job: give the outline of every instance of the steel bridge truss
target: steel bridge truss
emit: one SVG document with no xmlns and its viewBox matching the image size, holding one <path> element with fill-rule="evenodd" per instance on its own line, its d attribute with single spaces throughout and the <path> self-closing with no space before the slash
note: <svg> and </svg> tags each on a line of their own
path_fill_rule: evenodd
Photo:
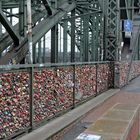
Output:
<svg viewBox="0 0 140 140">
<path fill-rule="evenodd" d="M 119 30 L 119 2 L 115 0 L 64 0 L 54 1 L 42 0 L 33 0 L 32 3 L 32 18 L 33 50 L 33 63 L 43 63 L 50 62 L 54 63 L 61 62 L 75 62 L 79 61 L 84 62 L 93 61 L 114 60 L 118 60 L 118 52 Z M 27 14 L 27 4 L 25 0 L 21 0 L 20 3 L 15 0 L 2 0 L 0 4 L 1 8 L 1 22 L 5 28 L 7 32 L 2 32 L 2 26 L 0 26 L 1 30 L 0 46 L 0 51 L 1 55 L 0 64 L 17 63 L 25 63 L 26 59 L 28 63 L 28 53 Z M 13 26 L 13 22 L 16 17 L 18 22 Z M 18 8 L 17 13 L 12 12 L 14 8 Z"/>
</svg>

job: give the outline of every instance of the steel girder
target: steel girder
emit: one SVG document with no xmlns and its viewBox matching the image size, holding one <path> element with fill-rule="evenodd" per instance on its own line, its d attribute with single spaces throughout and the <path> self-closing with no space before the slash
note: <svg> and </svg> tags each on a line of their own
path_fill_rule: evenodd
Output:
<svg viewBox="0 0 140 140">
<path fill-rule="evenodd" d="M 17 46 L 19 45 L 19 34 L 18 36 L 16 32 L 15 32 L 13 27 L 10 22 L 6 17 L 3 12 L 1 8 L 0 11 L 0 21 L 1 23 L 5 28 L 13 40 L 13 41 L 16 47 Z"/>
<path fill-rule="evenodd" d="M 40 22 L 40 24 L 36 25 L 33 29 L 33 45 L 35 45 L 41 38 L 42 37 L 55 25 L 69 12 L 73 10 L 76 6 L 75 3 L 72 3 L 71 5 L 66 2 L 65 2 L 52 16 L 47 18 Z M 18 63 L 25 57 L 28 50 L 27 43 L 27 38 L 25 38 L 23 42 L 22 42 L 18 48 L 14 49 L 6 55 L 1 58 L 0 63 L 1 64 L 6 64 L 10 62 L 8 61 L 14 60 L 14 62 Z"/>
<path fill-rule="evenodd" d="M 137 8 L 139 7 L 136 7 L 136 4 L 138 6 L 136 1 L 135 5 L 134 4 L 134 0 L 120 0 L 120 19 L 124 20 L 125 19 L 131 19 L 132 20 L 134 13 L 134 9 L 135 9 L 139 10 Z"/>
<path fill-rule="evenodd" d="M 127 15 L 127 19 L 131 19 L 132 20 L 134 12 L 134 7 L 133 9 L 134 5 L 134 0 L 125 0 L 126 4 L 126 9 Z"/>
<path fill-rule="evenodd" d="M 67 62 L 68 61 L 67 57 L 68 43 L 68 31 L 67 33 L 68 29 L 68 23 L 66 20 L 63 24 L 63 62 Z M 62 25 L 62 24 L 61 23 L 61 25 Z"/>
<path fill-rule="evenodd" d="M 103 36 L 103 16 L 102 16 L 100 4 L 98 0 L 84 1 L 86 0 L 80 1 L 82 0 L 77 0 L 76 3 L 77 4 L 75 16 L 71 18 L 66 19 L 71 22 L 72 19 L 75 18 L 75 43 L 80 52 L 80 61 L 95 61 L 100 60 L 100 56 L 102 55 L 99 53 L 104 51 L 98 51 L 103 49 L 103 41 L 101 35 L 102 34 Z M 73 28 L 71 24 L 70 26 L 66 27 L 68 28 L 68 32 L 71 36 L 71 28 Z M 63 27 L 63 24 L 62 25 Z"/>
<path fill-rule="evenodd" d="M 117 50 L 118 52 L 119 34 L 119 21 L 120 23 L 119 16 L 119 1 L 117 0 L 104 0 L 104 5 L 105 21 L 105 42 L 106 50 L 105 48 L 106 54 L 105 60 L 112 60 L 110 61 L 118 60 L 118 55 Z"/>
<path fill-rule="evenodd" d="M 71 62 L 75 62 L 75 27 L 76 29 L 75 23 L 75 19 L 74 17 L 71 21 Z M 71 15 L 71 16 L 75 16 L 75 10 L 76 9 L 72 10 Z"/>
<path fill-rule="evenodd" d="M 11 1 L 2 1 L 2 8 L 5 9 L 15 8 L 19 7 L 19 3 L 14 1 L 13 2 Z"/>
<path fill-rule="evenodd" d="M 61 21 L 60 24 L 64 29 L 65 32 L 64 33 L 63 56 L 63 62 L 67 62 L 68 60 L 66 55 L 67 55 L 68 46 L 67 43 L 68 43 L 67 40 L 66 41 L 68 33 L 71 37 L 71 60 L 72 62 L 76 60 L 75 55 L 76 57 L 75 46 L 79 49 L 81 55 L 80 60 L 81 61 L 94 61 L 98 60 L 98 50 L 100 47 L 100 42 L 102 42 L 100 39 L 98 32 L 101 32 L 99 25 L 100 24 L 102 28 L 102 24 L 99 23 L 104 21 L 100 20 L 103 18 L 97 13 L 100 12 L 100 9 L 98 0 L 86 1 L 79 1 L 77 0 L 76 3 L 75 15 L 74 13 L 71 19 L 70 14 L 66 15 L 68 16 L 68 20 L 67 17 L 66 19 Z M 51 62 L 57 62 L 58 54 L 58 50 L 56 44 L 58 43 L 54 43 L 58 38 L 56 34 L 52 39 L 51 42 L 52 42 L 51 53 Z M 83 24 L 84 22 L 84 17 L 88 16 L 87 15 L 89 16 L 89 21 L 88 21 L 85 20 L 85 22 L 87 22 L 84 27 Z M 95 38 L 96 40 L 94 45 L 92 41 L 92 40 L 92 36 L 96 36 Z M 95 32 L 92 32 L 92 26 L 96 26 L 95 28 Z M 89 27 L 87 31 L 86 29 L 85 31 L 85 27 L 87 25 L 88 24 Z M 70 24 L 65 25 L 66 22 L 67 24 L 69 20 L 69 22 Z M 70 21 L 75 20 L 73 23 Z M 51 33 L 55 34 L 57 33 L 53 32 Z M 94 59 L 90 56 L 94 56 Z M 92 18 L 94 16 L 97 18 Z M 95 22 L 96 24 L 94 25 L 93 23 Z M 86 35 L 85 37 L 85 32 L 86 31 Z M 96 35 L 96 31 L 97 29 L 97 33 Z M 83 43 L 86 42 L 87 42 L 88 43 Z M 86 51 L 86 52 L 84 51 L 85 49 Z M 97 49 L 92 49 L 95 48 Z M 56 35 L 56 39 L 55 38 Z"/>
<path fill-rule="evenodd" d="M 71 19 L 68 18 L 62 26 L 64 27 L 65 25 L 64 32 L 64 38 L 67 38 L 68 33 L 70 35 L 75 33 L 75 42 L 73 36 L 73 40 L 78 48 L 80 52 L 80 57 L 81 61 L 93 61 L 102 60 L 105 55 L 104 60 L 116 60 L 117 58 L 117 50 L 118 44 L 117 44 L 119 36 L 118 34 L 119 18 L 119 14 L 118 9 L 119 5 L 118 0 L 103 0 L 90 0 L 91 1 L 83 0 L 75 0 L 75 2 L 72 1 L 71 7 L 69 9 L 68 1 L 66 0 L 59 0 L 61 1 L 57 4 L 65 6 L 63 7 L 58 6 L 58 9 L 55 9 L 52 16 L 46 18 L 33 28 L 33 41 L 34 45 L 38 42 L 40 41 L 41 37 L 43 37 L 46 33 L 48 31 L 55 25 L 57 25 L 59 21 L 63 21 L 61 20 L 66 16 L 68 12 L 71 12 L 75 7 L 75 17 L 73 14 L 75 21 L 75 28 L 74 25 L 74 21 L 71 25 Z M 27 38 L 25 38 L 23 42 L 16 50 L 14 53 L 15 49 L 11 54 L 11 58 L 16 60 L 18 64 L 20 60 L 18 57 L 24 58 L 28 50 L 27 47 Z M 31 8 L 36 9 L 39 11 L 41 7 L 41 3 L 38 1 L 33 1 L 35 7 Z M 63 41 L 66 46 L 64 49 L 64 57 L 66 57 L 67 45 L 67 41 Z M 74 47 L 75 48 L 74 44 L 72 44 L 74 48 L 73 47 L 73 57 L 75 52 Z M 75 29 L 72 34 L 72 25 Z M 8 58 L 6 64 L 10 58 L 10 57 L 6 57 Z M 19 4 L 15 1 L 12 2 L 17 4 Z M 99 13 L 102 9 L 103 13 Z M 103 47 L 103 39 L 105 43 Z M 105 15 L 105 18 L 103 18 L 103 15 Z M 104 34 L 106 36 L 103 38 Z M 105 23 L 104 25 L 104 21 L 106 21 Z M 75 60 L 75 58 L 71 59 Z M 47 0 L 45 0 L 46 3 Z M 39 2 L 38 4 L 36 3 Z"/>
<path fill-rule="evenodd" d="M 71 5 L 70 5 L 66 3 L 65 3 L 61 6 L 61 10 L 59 10 L 51 17 L 49 17 L 41 22 L 36 26 L 35 27 L 33 33 L 33 38 L 35 43 L 37 43 L 38 40 L 42 37 L 55 25 L 60 21 L 61 21 L 64 16 L 69 12 L 73 10 L 76 6 L 73 2 Z"/>
<path fill-rule="evenodd" d="M 52 10 L 50 6 L 50 4 L 48 0 L 42 0 L 43 3 L 48 13 L 48 15 L 52 15 Z"/>
<path fill-rule="evenodd" d="M 100 37 L 102 38 L 100 33 L 102 32 L 103 35 L 102 24 L 102 15 L 99 13 L 101 8 L 100 7 L 98 0 L 86 1 L 79 1 L 77 0 L 76 3 L 77 4 L 76 11 L 75 15 L 72 16 L 79 16 L 79 22 L 77 17 L 73 19 L 77 19 L 75 21 L 75 31 L 70 27 L 72 26 L 74 26 L 74 21 L 71 25 L 67 25 L 70 26 L 65 28 L 67 28 L 67 33 L 69 33 L 73 39 L 72 40 L 74 41 L 70 43 L 74 46 L 72 47 L 71 48 L 72 52 L 71 53 L 71 61 L 75 61 L 75 46 L 73 42 L 76 42 L 75 43 L 79 50 L 81 55 L 80 56 L 80 60 L 83 61 L 95 61 L 99 60 L 98 57 L 98 53 L 100 57 L 101 56 L 100 52 L 103 52 L 103 47 L 101 47 L 102 43 L 101 42 Z M 42 32 L 41 30 L 39 34 L 34 35 L 33 39 L 37 40 L 35 41 L 36 43 L 39 42 L 40 38 L 38 37 Z M 41 26 L 37 28 L 40 29 L 41 29 L 43 21 L 37 26 Z M 65 58 L 67 49 L 65 45 L 65 51 L 64 49 Z M 71 31 L 75 32 L 76 33 L 72 35 L 70 34 L 72 33 Z M 87 21 L 85 18 L 87 16 L 89 17 Z M 57 49 L 55 52 L 55 53 L 53 52 L 52 54 L 56 54 Z M 43 32 L 44 35 L 46 31 L 43 30 L 44 34 Z M 66 45 L 66 41 L 64 41 L 65 44 Z M 94 31 L 92 31 L 93 29 L 94 27 Z M 66 32 L 65 35 L 66 36 L 67 36 Z M 63 12 L 63 9 L 59 9 L 62 10 Z M 56 59 L 55 61 L 52 62 L 56 62 Z M 57 48 L 55 47 L 54 47 L 55 49 Z M 55 50 L 53 49 L 52 49 L 53 51 Z M 71 18 L 70 21 L 71 23 Z M 63 37 L 66 38 L 68 37 Z M 94 42 L 93 40 L 94 37 Z M 61 19 L 60 20 L 61 22 Z M 36 27 L 35 28 L 36 30 Z M 34 32 L 34 29 L 33 30 Z M 38 39 L 35 39 L 36 38 Z M 100 50 L 102 51 L 99 51 Z"/>
<path fill-rule="evenodd" d="M 1 53 L 9 46 L 13 43 L 12 39 L 7 32 L 3 34 L 0 38 L 0 47 L 1 45 L 0 49 L 0 53 Z M 41 18 L 46 16 L 46 11 L 44 8 L 41 12 L 37 12 L 37 10 L 35 13 L 35 10 L 32 14 L 33 22 L 33 26 L 40 18 L 41 20 Z M 20 32 L 18 27 L 22 25 L 19 25 L 19 23 L 17 24 L 13 27 L 15 32 L 16 32 L 16 33 L 21 35 L 21 32 Z M 23 27 L 26 28 L 26 26 Z"/>
</svg>

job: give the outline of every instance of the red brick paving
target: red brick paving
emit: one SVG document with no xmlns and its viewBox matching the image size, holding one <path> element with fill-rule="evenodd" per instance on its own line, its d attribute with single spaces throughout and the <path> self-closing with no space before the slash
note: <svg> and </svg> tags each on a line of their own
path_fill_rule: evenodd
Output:
<svg viewBox="0 0 140 140">
<path fill-rule="evenodd" d="M 85 118 L 83 118 L 82 122 L 88 122 L 93 123 L 100 117 L 110 108 L 117 103 L 135 104 L 140 104 L 140 92 L 138 93 L 127 92 L 122 90 L 115 95 L 106 101 L 95 109 L 94 109 L 87 114 Z"/>
</svg>

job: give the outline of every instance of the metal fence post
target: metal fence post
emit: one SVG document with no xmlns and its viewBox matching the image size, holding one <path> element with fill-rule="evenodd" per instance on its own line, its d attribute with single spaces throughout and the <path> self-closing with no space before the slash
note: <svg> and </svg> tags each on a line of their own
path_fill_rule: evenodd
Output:
<svg viewBox="0 0 140 140">
<path fill-rule="evenodd" d="M 30 68 L 30 86 L 29 84 L 30 88 L 30 96 L 29 94 L 30 98 L 30 103 L 29 101 L 30 105 L 30 121 L 31 131 L 33 129 L 33 125 L 34 121 L 33 120 L 34 112 L 33 105 L 34 105 L 33 101 L 34 103 L 33 98 L 33 87 L 34 73 L 34 69 L 32 65 Z"/>
<path fill-rule="evenodd" d="M 75 108 L 75 97 L 76 85 L 75 86 L 76 81 L 75 83 L 76 77 L 76 73 L 75 75 L 76 71 L 75 64 L 73 66 L 73 108 Z"/>
<path fill-rule="evenodd" d="M 96 97 L 98 93 L 98 88 L 97 90 L 98 86 L 98 64 L 96 62 Z"/>
<path fill-rule="evenodd" d="M 114 70 L 113 68 L 114 74 L 114 88 L 120 88 L 121 84 L 120 86 L 120 62 L 116 63 L 114 61 Z"/>
<path fill-rule="evenodd" d="M 112 88 L 115 88 L 115 78 L 114 80 L 115 75 L 115 71 L 116 67 L 115 62 L 114 60 L 112 63 L 113 66 L 111 66 L 113 70 L 112 74 L 113 72 L 112 76 L 113 76 L 112 80 L 113 79 L 112 83 L 113 82 Z"/>
</svg>

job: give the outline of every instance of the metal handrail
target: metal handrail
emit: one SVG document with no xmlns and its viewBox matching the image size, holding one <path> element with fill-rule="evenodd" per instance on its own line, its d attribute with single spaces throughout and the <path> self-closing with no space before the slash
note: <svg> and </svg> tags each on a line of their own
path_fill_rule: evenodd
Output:
<svg viewBox="0 0 140 140">
<path fill-rule="evenodd" d="M 37 68 L 35 67 L 40 68 L 46 67 L 61 66 L 69 66 L 78 65 L 82 65 L 97 64 L 104 64 L 109 63 L 114 61 L 97 61 L 95 62 L 76 62 L 70 63 L 72 62 L 64 63 L 49 63 L 35 64 L 26 64 L 12 65 L 0 65 L 0 70 L 11 69 L 15 69 L 30 68 L 32 67 Z"/>
</svg>

